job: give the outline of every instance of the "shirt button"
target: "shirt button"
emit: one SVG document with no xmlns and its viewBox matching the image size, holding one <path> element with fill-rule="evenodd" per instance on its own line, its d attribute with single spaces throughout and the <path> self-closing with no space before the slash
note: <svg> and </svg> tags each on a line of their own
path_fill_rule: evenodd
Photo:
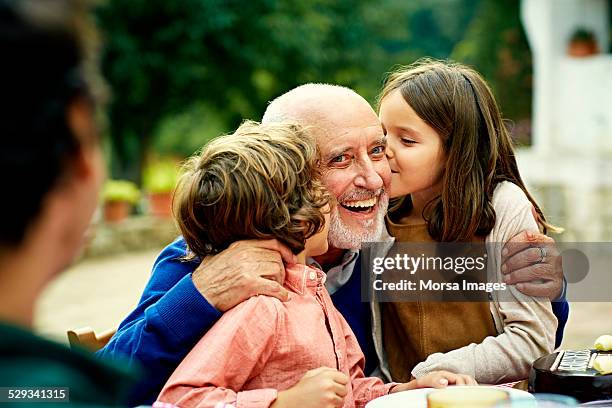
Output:
<svg viewBox="0 0 612 408">
<path fill-rule="evenodd" d="M 309 279 L 311 280 L 315 280 L 317 276 L 316 273 L 317 272 L 311 271 L 309 274 Z"/>
</svg>

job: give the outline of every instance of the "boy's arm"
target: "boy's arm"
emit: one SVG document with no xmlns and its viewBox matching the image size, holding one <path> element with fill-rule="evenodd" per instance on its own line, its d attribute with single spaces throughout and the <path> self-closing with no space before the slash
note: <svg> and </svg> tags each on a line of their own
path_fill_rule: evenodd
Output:
<svg viewBox="0 0 612 408">
<path fill-rule="evenodd" d="M 191 274 L 200 262 L 185 262 L 180 259 L 186 254 L 185 242 L 180 238 L 164 249 L 158 257 L 154 265 L 152 275 L 137 307 L 121 324 L 117 332 L 106 346 L 96 354 L 102 358 L 125 359 L 146 369 L 147 375 L 131 399 L 133 404 L 151 403 L 168 377 L 193 346 L 222 314 L 210 305 L 194 286 Z"/>
<path fill-rule="evenodd" d="M 278 300 L 263 296 L 257 296 L 250 299 L 227 312 L 207 334 L 197 344 L 177 368 L 161 391 L 157 401 L 173 404 L 182 407 L 215 407 L 218 403 L 233 404 L 239 407 L 268 407 L 277 399 L 277 391 L 273 389 L 261 389 L 241 391 L 246 383 L 258 374 L 275 348 L 276 340 L 280 332 L 284 315 L 278 308 Z"/>
</svg>

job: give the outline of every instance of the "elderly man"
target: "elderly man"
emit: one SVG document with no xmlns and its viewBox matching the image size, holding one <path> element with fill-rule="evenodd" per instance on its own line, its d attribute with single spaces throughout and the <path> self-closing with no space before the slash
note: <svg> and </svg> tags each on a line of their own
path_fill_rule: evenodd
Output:
<svg viewBox="0 0 612 408">
<path fill-rule="evenodd" d="M 337 308 L 344 316 L 356 335 L 366 357 L 366 373 L 371 373 L 377 364 L 371 333 L 371 319 L 369 305 L 360 300 L 360 264 L 357 260 L 362 242 L 376 241 L 383 231 L 388 201 L 387 191 L 390 181 L 390 170 L 385 154 L 385 141 L 379 120 L 367 101 L 348 88 L 322 84 L 306 84 L 290 91 L 271 102 L 263 118 L 263 122 L 294 121 L 312 128 L 322 155 L 323 181 L 339 203 L 332 213 L 329 237 L 329 252 L 315 260 L 327 273 L 326 285 Z M 120 326 L 118 333 L 100 353 L 104 356 L 127 356 L 146 367 L 149 375 L 139 394 L 134 396 L 133 403 L 150 403 L 174 369 L 193 346 L 224 312 L 253 295 L 262 294 L 287 300 L 287 293 L 282 287 L 284 264 L 294 262 L 293 255 L 276 241 L 247 241 L 236 243 L 221 253 L 201 263 L 181 261 L 186 250 L 184 241 L 180 238 L 162 251 L 155 264 L 151 278 L 137 307 Z M 512 239 L 518 242 L 527 242 L 516 249 L 507 263 L 511 283 L 533 281 L 534 268 L 540 283 L 528 282 L 524 288 L 527 294 L 557 298 L 563 287 L 562 271 L 553 267 L 556 253 L 546 257 L 547 264 L 533 265 L 532 252 L 528 248 L 528 242 L 550 242 L 548 237 L 522 234 Z M 567 313 L 559 316 L 562 321 L 567 320 Z"/>
</svg>

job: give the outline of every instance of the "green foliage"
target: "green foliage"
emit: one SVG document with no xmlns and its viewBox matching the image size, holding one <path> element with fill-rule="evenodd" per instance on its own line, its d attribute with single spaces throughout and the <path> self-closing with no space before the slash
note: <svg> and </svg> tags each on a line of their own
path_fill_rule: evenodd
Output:
<svg viewBox="0 0 612 408">
<path fill-rule="evenodd" d="M 351 86 L 372 100 L 379 86 L 381 74 L 391 64 L 384 46 L 385 39 L 407 37 L 407 27 L 401 17 L 410 6 L 407 1 L 383 0 L 375 3 L 364 0 L 346 1 L 321 0 L 305 1 L 281 0 L 224 1 L 216 0 L 110 0 L 99 10 L 98 19 L 106 34 L 106 46 L 103 58 L 103 70 L 115 93 L 109 111 L 110 133 L 113 150 L 112 174 L 137 180 L 146 152 L 153 146 L 164 147 L 154 139 L 167 134 L 159 128 L 170 117 L 193 112 L 192 105 L 203 106 L 217 115 L 210 129 L 225 131 L 235 128 L 243 118 L 260 119 L 268 100 L 299 84 L 311 81 L 336 83 Z M 197 141 L 206 141 L 211 132 L 206 123 L 199 127 Z M 200 144 L 193 142 L 191 149 Z"/>
<path fill-rule="evenodd" d="M 203 104 L 197 104 L 176 115 L 170 115 L 162 119 L 153 135 L 152 150 L 160 155 L 186 157 L 201 149 L 203 145 L 212 139 L 220 135 L 229 131 L 228 125 L 221 118 L 221 114 L 213 109 Z"/>
<path fill-rule="evenodd" d="M 123 201 L 128 202 L 132 204 L 136 204 L 140 198 L 140 192 L 137 186 L 133 182 L 125 180 L 111 180 L 106 181 L 103 187 L 102 194 L 102 198 L 104 202 Z"/>
<path fill-rule="evenodd" d="M 268 101 L 297 85 L 307 82 L 329 82 L 351 87 L 373 103 L 379 91 L 383 75 L 395 65 L 409 63 L 422 56 L 449 57 L 473 64 L 492 84 L 508 115 L 513 118 L 529 117 L 531 88 L 530 57 L 518 17 L 519 2 L 512 0 L 381 0 L 374 2 L 363 0 L 141 0 L 108 0 L 98 12 L 98 19 L 106 34 L 106 46 L 103 57 L 103 71 L 114 92 L 109 110 L 112 174 L 116 177 L 140 181 L 145 159 L 152 149 L 159 155 L 190 155 L 213 137 L 231 131 L 244 119 L 260 119 Z"/>
<path fill-rule="evenodd" d="M 178 179 L 178 166 L 174 161 L 168 160 L 157 160 L 147 165 L 144 170 L 143 179 L 143 183 L 144 189 L 150 193 L 160 193 L 171 192 L 173 191 Z"/>
<path fill-rule="evenodd" d="M 399 50 L 404 53 L 402 60 L 396 62 L 407 64 L 421 57 L 426 56 L 437 58 L 448 58 L 457 42 L 462 39 L 466 27 L 473 18 L 479 0 L 414 0 L 409 2 L 405 12 L 397 16 L 392 24 L 404 24 L 408 31 L 407 35 L 390 40 L 385 40 L 385 46 L 394 58 Z"/>
<path fill-rule="evenodd" d="M 610 12 L 608 12 L 608 28 L 609 28 L 608 32 L 609 42 L 608 40 L 609 46 L 609 48 L 608 53 L 612 53 L 612 0 L 608 0 Z"/>
<path fill-rule="evenodd" d="M 575 30 L 571 36 L 570 41 L 573 42 L 590 42 L 595 41 L 595 37 L 594 32 L 585 28 L 579 28 Z"/>
<path fill-rule="evenodd" d="M 532 79 L 532 62 L 531 53 L 520 20 L 520 2 L 513 0 L 480 0 L 474 18 L 469 25 L 463 39 L 456 46 L 451 55 L 452 59 L 472 65 L 482 74 L 491 86 L 502 109 L 504 116 L 517 122 L 531 117 Z"/>
</svg>

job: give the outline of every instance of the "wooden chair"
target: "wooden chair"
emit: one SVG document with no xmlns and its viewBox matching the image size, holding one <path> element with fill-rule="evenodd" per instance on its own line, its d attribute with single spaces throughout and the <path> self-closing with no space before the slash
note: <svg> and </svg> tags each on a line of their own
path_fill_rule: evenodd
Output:
<svg viewBox="0 0 612 408">
<path fill-rule="evenodd" d="M 105 331 L 98 335 L 95 334 L 94 330 L 90 327 L 86 327 L 68 331 L 67 334 L 70 346 L 72 348 L 78 347 L 85 348 L 94 352 L 97 351 L 105 346 L 116 332 L 116 329 L 112 329 Z"/>
</svg>

